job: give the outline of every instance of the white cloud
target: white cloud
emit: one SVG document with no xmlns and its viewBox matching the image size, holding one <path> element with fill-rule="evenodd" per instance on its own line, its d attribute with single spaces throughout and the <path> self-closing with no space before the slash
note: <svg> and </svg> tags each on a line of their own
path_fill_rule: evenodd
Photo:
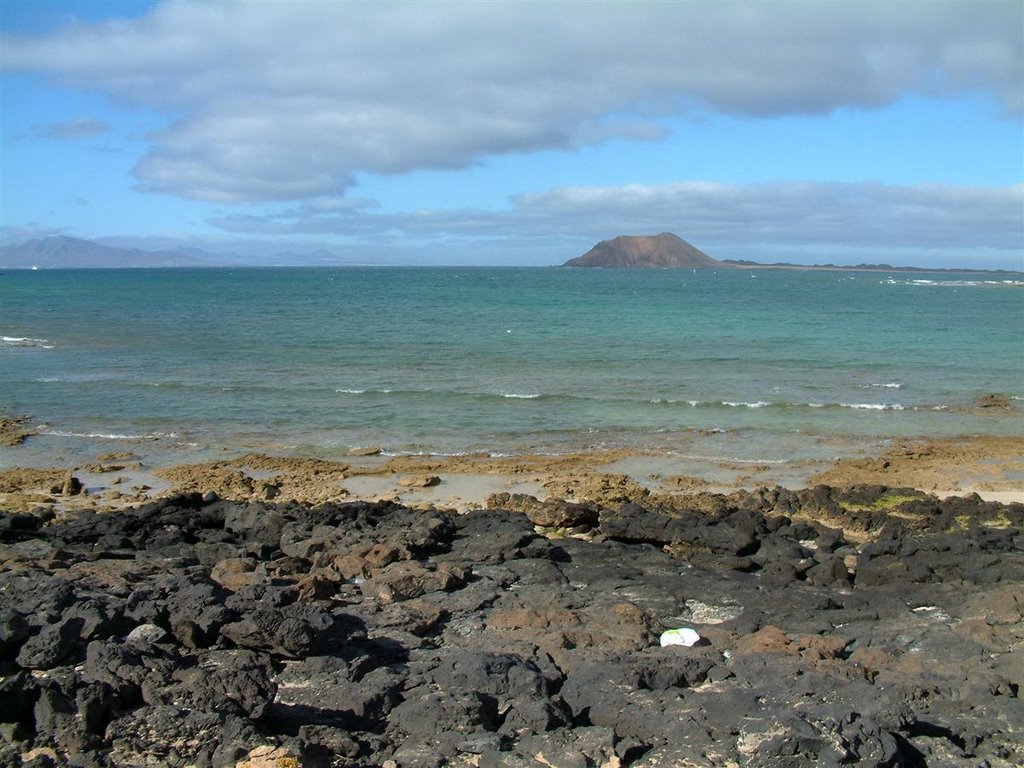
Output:
<svg viewBox="0 0 1024 768">
<path fill-rule="evenodd" d="M 358 172 L 399 173 L 422 168 L 463 168 L 493 154 L 572 148 L 617 136 L 648 140 L 660 138 L 659 118 L 708 110 L 737 115 L 825 113 L 840 106 L 871 107 L 889 104 L 908 91 L 940 95 L 980 88 L 996 94 L 1010 113 L 1022 111 L 1022 7 L 1013 2 L 819 3 L 328 3 L 240 2 L 163 2 L 143 19 L 71 26 L 40 39 L 2 38 L 0 49 L 5 69 L 46 73 L 65 83 L 108 91 L 127 105 L 164 110 L 169 120 L 135 170 L 142 189 L 219 202 L 299 200 L 344 193 Z"/>
<path fill-rule="evenodd" d="M 330 209 L 306 204 L 267 215 L 224 214 L 210 223 L 234 234 L 292 236 L 333 235 L 379 243 L 390 234 L 422 242 L 472 240 L 510 243 L 565 239 L 591 242 L 621 234 L 650 234 L 670 230 L 721 258 L 739 256 L 741 248 L 776 253 L 813 246 L 825 252 L 843 252 L 854 260 L 878 260 L 877 253 L 905 249 L 952 254 L 986 253 L 1003 266 L 1021 269 L 1020 255 L 1024 250 L 1024 185 L 991 188 L 928 184 L 900 186 L 871 183 L 796 182 L 738 185 L 702 181 L 659 185 L 629 185 L 614 187 L 569 187 L 516 196 L 511 211 L 468 210 L 383 214 L 356 205 Z"/>
<path fill-rule="evenodd" d="M 973 246 L 1024 250 L 1021 212 L 1024 208 L 1024 186 L 989 188 L 931 184 L 898 186 L 868 182 L 856 183 L 785 182 L 742 186 L 707 182 L 656 185 L 629 185 L 622 187 L 564 188 L 516 197 L 516 208 L 522 215 L 568 221 L 606 222 L 611 230 L 647 232 L 671 226 L 707 243 L 763 243 L 948 248 Z"/>
</svg>

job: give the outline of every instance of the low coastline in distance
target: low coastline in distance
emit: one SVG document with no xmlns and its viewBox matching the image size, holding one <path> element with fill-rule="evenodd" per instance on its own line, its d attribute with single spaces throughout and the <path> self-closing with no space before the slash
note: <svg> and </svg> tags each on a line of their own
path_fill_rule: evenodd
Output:
<svg viewBox="0 0 1024 768">
<path fill-rule="evenodd" d="M 621 236 L 600 242 L 582 256 L 567 261 L 563 266 L 574 268 L 641 268 L 664 269 L 775 269 L 906 272 L 976 272 L 1004 274 L 1021 274 L 1012 270 L 989 270 L 958 268 L 935 268 L 895 266 L 884 263 L 864 263 L 853 265 L 820 264 L 804 265 L 786 262 L 762 263 L 746 260 L 717 260 L 676 235 L 665 232 L 654 236 Z"/>
<path fill-rule="evenodd" d="M 364 261 L 353 261 L 328 249 L 303 252 L 281 252 L 259 261 L 239 254 L 215 254 L 199 248 L 176 248 L 152 250 L 114 245 L 86 239 L 57 235 L 0 247 L 0 269 L 21 270 L 264 267 L 327 267 L 372 266 Z M 1005 274 L 1014 275 L 1024 274 L 1024 270 L 988 269 L 969 267 L 942 267 L 896 266 L 886 263 L 832 264 L 801 264 L 790 262 L 759 262 L 743 259 L 716 259 L 674 234 L 664 232 L 657 235 L 624 235 L 601 241 L 583 255 L 568 260 L 560 266 L 576 268 L 709 269 L 717 270 L 754 269 L 910 272 Z M 393 265 L 382 260 L 380 266 Z M 410 266 L 396 263 L 392 266 Z"/>
</svg>

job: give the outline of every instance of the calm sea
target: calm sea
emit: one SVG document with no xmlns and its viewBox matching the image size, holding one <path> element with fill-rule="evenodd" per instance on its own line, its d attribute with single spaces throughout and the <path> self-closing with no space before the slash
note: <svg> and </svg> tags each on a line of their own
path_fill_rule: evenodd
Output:
<svg viewBox="0 0 1024 768">
<path fill-rule="evenodd" d="M 131 450 L 163 463 L 258 450 L 335 457 L 356 446 L 379 445 L 388 453 L 562 452 L 623 447 L 685 452 L 709 450 L 744 461 L 779 461 L 893 436 L 1024 433 L 1024 284 L 1003 277 L 896 273 L 785 271 L 576 270 L 552 268 L 292 268 L 270 269 L 7 271 L 0 278 L 0 412 L 30 415 L 43 434 L 16 449 L 2 449 L 0 464 L 89 461 L 102 451 Z M 1011 411 L 975 406 L 988 393 L 1007 398 Z"/>
</svg>

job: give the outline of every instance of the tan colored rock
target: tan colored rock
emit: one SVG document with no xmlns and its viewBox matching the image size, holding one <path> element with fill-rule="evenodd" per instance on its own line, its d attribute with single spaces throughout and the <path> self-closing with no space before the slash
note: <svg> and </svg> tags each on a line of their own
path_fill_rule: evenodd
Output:
<svg viewBox="0 0 1024 768">
<path fill-rule="evenodd" d="M 547 499 L 541 502 L 535 497 L 524 494 L 497 493 L 487 498 L 486 507 L 523 512 L 534 525 L 549 528 L 562 528 L 583 525 L 595 525 L 598 520 L 598 511 L 595 507 L 575 504 L 556 499 Z"/>
<path fill-rule="evenodd" d="M 406 559 L 411 555 L 404 548 L 400 548 L 386 543 L 381 542 L 375 544 L 366 551 L 363 556 L 368 564 L 371 568 L 381 568 L 386 566 L 401 559 Z"/>
<path fill-rule="evenodd" d="M 435 570 L 431 570 L 414 561 L 400 561 L 373 572 L 371 577 L 362 584 L 362 592 L 369 597 L 373 597 L 385 603 L 403 601 L 422 596 L 427 592 L 452 589 L 462 581 L 454 568 L 443 564 Z"/>
<path fill-rule="evenodd" d="M 406 619 L 404 623 L 408 631 L 420 637 L 433 631 L 446 615 L 446 611 L 442 607 L 419 600 L 412 600 L 401 604 L 401 608 L 405 613 Z"/>
<path fill-rule="evenodd" d="M 411 488 L 424 488 L 438 486 L 441 482 L 441 478 L 436 475 L 407 475 L 399 478 L 398 482 L 400 486 Z"/>
<path fill-rule="evenodd" d="M 836 636 L 812 635 L 807 635 L 799 637 L 796 642 L 802 655 L 823 660 L 840 658 L 846 648 L 852 641 L 848 639 Z"/>
<path fill-rule="evenodd" d="M 83 471 L 97 474 L 103 474 L 122 471 L 127 468 L 127 464 L 113 463 L 115 464 L 97 463 L 84 464 L 81 468 Z M 132 467 L 138 469 L 139 465 Z"/>
<path fill-rule="evenodd" d="M 252 558 L 229 558 L 217 562 L 210 571 L 210 578 L 226 589 L 236 591 L 254 582 L 257 577 L 255 571 L 257 562 Z"/>
<path fill-rule="evenodd" d="M 689 492 L 705 488 L 709 485 L 708 481 L 698 477 L 689 475 L 675 475 L 664 478 L 662 482 L 666 489 L 677 491 L 685 491 Z"/>
<path fill-rule="evenodd" d="M 40 493 L 4 493 L 3 506 L 5 511 L 14 512 L 28 512 L 39 506 L 47 506 L 56 504 L 56 499 L 49 495 Z"/>
<path fill-rule="evenodd" d="M 884 647 L 874 646 L 857 647 L 850 655 L 849 662 L 854 665 L 863 669 L 868 680 L 873 680 L 880 670 L 887 668 L 894 663 L 894 655 L 892 651 Z"/>
<path fill-rule="evenodd" d="M 997 491 L 1020 491 L 1020 482 L 1014 477 L 1024 470 L 1024 437 L 979 436 L 969 439 L 936 439 L 920 441 L 900 441 L 878 457 L 839 460 L 830 470 L 811 476 L 807 486 L 821 484 L 843 487 L 863 484 L 886 485 L 892 487 L 909 487 L 937 493 L 954 491 L 974 487 Z"/>
<path fill-rule="evenodd" d="M 365 558 L 355 554 L 348 554 L 335 558 L 329 567 L 338 573 L 343 579 L 364 578 L 369 575 L 371 568 Z"/>
<path fill-rule="evenodd" d="M 277 747 L 269 745 L 264 745 L 251 750 L 246 759 L 237 763 L 235 768 L 305 768 L 306 764 L 300 754 L 286 747 Z"/>
<path fill-rule="evenodd" d="M 308 457 L 277 457 L 255 453 L 251 453 L 224 463 L 225 465 L 243 469 L 247 468 L 267 472 L 275 472 L 287 477 L 299 476 L 341 479 L 349 467 L 347 463 Z"/>
<path fill-rule="evenodd" d="M 738 639 L 734 647 L 734 653 L 745 654 L 780 653 L 795 654 L 798 649 L 791 647 L 791 639 L 778 626 L 768 625 L 749 635 Z"/>
<path fill-rule="evenodd" d="M 979 399 L 976 407 L 985 409 L 1008 410 L 1011 408 L 1011 402 L 1009 398 L 1004 395 L 996 394 L 987 394 Z"/>
<path fill-rule="evenodd" d="M 177 492 L 195 492 L 204 493 L 212 491 L 223 499 L 236 500 L 249 499 L 253 497 L 255 486 L 253 480 L 238 469 L 221 463 L 183 465 L 176 467 L 156 470 L 155 474 L 163 479 L 169 481 Z"/>
<path fill-rule="evenodd" d="M 550 477 L 543 482 L 543 487 L 549 492 L 550 496 L 607 505 L 615 505 L 628 502 L 638 502 L 646 499 L 651 495 L 649 490 L 625 474 L 595 473 L 590 472 Z"/>
<path fill-rule="evenodd" d="M 78 478 L 74 477 L 72 471 L 68 470 L 63 477 L 59 493 L 64 496 L 74 496 L 83 493 L 84 488 L 82 483 Z"/>
<path fill-rule="evenodd" d="M 378 446 L 368 446 L 364 447 L 359 447 L 349 450 L 346 455 L 354 457 L 371 456 L 375 456 L 382 453 L 382 449 Z"/>
<path fill-rule="evenodd" d="M 0 445 L 9 446 L 13 446 L 20 445 L 24 440 L 33 435 L 37 434 L 28 424 L 29 420 L 27 416 L 17 416 L 13 417 L 0 417 Z"/>
<path fill-rule="evenodd" d="M 49 493 L 51 488 L 62 483 L 67 470 L 20 468 L 16 467 L 0 471 L 0 493 L 30 493 L 34 492 Z"/>
<path fill-rule="evenodd" d="M 100 462 L 123 461 L 135 459 L 135 455 L 130 452 L 124 451 L 117 452 L 109 452 L 97 455 L 96 460 Z"/>
<path fill-rule="evenodd" d="M 338 593 L 338 584 L 318 574 L 309 574 L 298 579 L 296 583 L 300 599 L 304 601 L 329 599 Z"/>
<path fill-rule="evenodd" d="M 597 605 L 581 609 L 524 607 L 494 611 L 488 617 L 487 630 L 501 635 L 503 639 L 535 645 L 552 656 L 559 668 L 568 670 L 589 657 L 588 649 L 598 648 L 604 653 L 626 653 L 650 646 L 655 634 L 647 617 L 642 609 L 632 603 L 622 602 L 609 605 Z"/>
</svg>

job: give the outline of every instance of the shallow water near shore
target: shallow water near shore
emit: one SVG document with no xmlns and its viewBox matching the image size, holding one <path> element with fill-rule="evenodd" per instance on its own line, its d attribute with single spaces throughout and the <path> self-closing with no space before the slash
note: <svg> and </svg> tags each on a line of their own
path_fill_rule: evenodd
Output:
<svg viewBox="0 0 1024 768">
<path fill-rule="evenodd" d="M 0 276 L 0 411 L 30 415 L 38 434 L 21 446 L 0 451 L 0 466 L 81 463 L 107 451 L 129 451 L 157 466 L 256 450 L 279 454 L 339 457 L 357 446 L 378 445 L 386 454 L 563 453 L 620 449 L 662 452 L 701 461 L 780 465 L 865 452 L 894 436 L 1024 435 L 1024 291 L 1019 281 L 944 274 L 784 271 L 573 270 L 548 268 L 295 268 L 284 269 L 126 270 L 8 272 Z M 987 394 L 999 394 L 1007 407 L 978 407 Z"/>
</svg>

